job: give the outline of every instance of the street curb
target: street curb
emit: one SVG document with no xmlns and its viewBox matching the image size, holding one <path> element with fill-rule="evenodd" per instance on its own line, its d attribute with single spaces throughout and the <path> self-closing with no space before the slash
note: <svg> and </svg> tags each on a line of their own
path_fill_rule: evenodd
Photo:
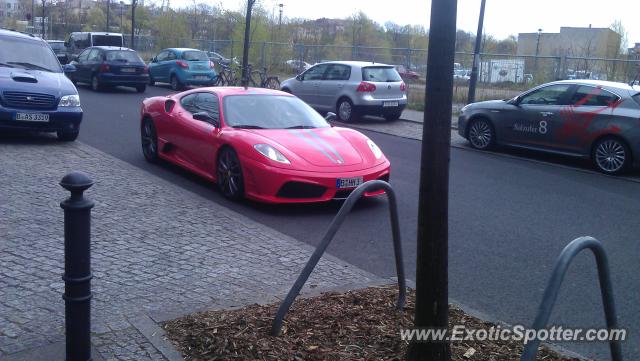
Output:
<svg viewBox="0 0 640 361">
<path fill-rule="evenodd" d="M 181 353 L 176 350 L 171 342 L 165 337 L 166 335 L 163 329 L 152 319 L 147 315 L 141 315 L 128 320 L 132 326 L 138 330 L 168 361 L 184 361 Z"/>
<path fill-rule="evenodd" d="M 57 342 L 24 350 L 11 354 L 2 356 L 3 361 L 66 361 L 66 342 L 64 341 Z M 92 361 L 104 361 L 104 358 L 99 353 L 94 345 L 92 343 L 91 348 Z"/>
</svg>

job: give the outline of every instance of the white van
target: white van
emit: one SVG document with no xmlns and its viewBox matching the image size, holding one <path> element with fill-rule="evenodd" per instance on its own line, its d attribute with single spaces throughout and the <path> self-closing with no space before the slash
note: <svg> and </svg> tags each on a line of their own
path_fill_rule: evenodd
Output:
<svg viewBox="0 0 640 361">
<path fill-rule="evenodd" d="M 124 47 L 124 36 L 120 33 L 94 32 L 72 32 L 65 43 L 69 56 L 77 55 L 85 49 L 94 46 L 109 46 Z"/>
</svg>

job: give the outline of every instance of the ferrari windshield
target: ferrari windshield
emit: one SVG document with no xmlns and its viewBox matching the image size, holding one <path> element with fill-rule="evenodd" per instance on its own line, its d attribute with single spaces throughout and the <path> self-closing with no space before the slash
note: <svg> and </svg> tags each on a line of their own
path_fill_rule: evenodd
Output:
<svg viewBox="0 0 640 361">
<path fill-rule="evenodd" d="M 253 95 L 232 95 L 224 97 L 224 118 L 226 125 L 237 128 L 264 129 L 299 129 L 329 127 L 329 125 L 320 114 L 298 98 L 292 96 L 276 95 L 265 95 L 255 94 Z"/>
</svg>

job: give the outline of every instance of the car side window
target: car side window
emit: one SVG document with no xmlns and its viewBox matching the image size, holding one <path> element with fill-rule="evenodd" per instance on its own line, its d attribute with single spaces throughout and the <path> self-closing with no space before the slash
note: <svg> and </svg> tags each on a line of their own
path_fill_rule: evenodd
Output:
<svg viewBox="0 0 640 361">
<path fill-rule="evenodd" d="M 571 84 L 557 84 L 544 87 L 531 92 L 523 96 L 520 101 L 520 104 L 539 105 L 560 105 L 564 103 L 564 99 L 567 92 L 571 86 Z"/>
<path fill-rule="evenodd" d="M 165 61 L 167 57 L 168 53 L 168 51 L 161 51 L 156 57 L 156 61 L 158 62 Z"/>
<path fill-rule="evenodd" d="M 322 65 L 317 65 L 311 68 L 306 72 L 304 74 L 304 80 L 322 80 L 324 75 L 324 74 L 328 68 L 328 64 L 320 64 Z"/>
<path fill-rule="evenodd" d="M 170 60 L 174 60 L 178 57 L 176 55 L 173 51 L 169 51 L 165 60 L 169 61 Z"/>
<path fill-rule="evenodd" d="M 86 49 L 80 54 L 78 58 L 78 62 L 83 63 L 87 61 L 89 53 L 93 50 L 91 49 Z"/>
<path fill-rule="evenodd" d="M 570 104 L 577 106 L 608 106 L 618 101 L 619 97 L 612 93 L 599 87 L 585 86 L 584 85 L 578 87 L 572 96 L 570 100 Z"/>
<path fill-rule="evenodd" d="M 188 112 L 192 114 L 198 112 L 196 109 L 196 97 L 199 93 L 192 93 L 181 98 L 180 103 L 183 108 Z"/>
<path fill-rule="evenodd" d="M 332 64 L 329 69 L 326 75 L 325 80 L 349 80 L 351 72 L 351 67 L 346 65 L 340 64 Z"/>
<path fill-rule="evenodd" d="M 212 117 L 216 120 L 219 120 L 219 101 L 217 95 L 207 92 L 198 93 L 195 100 L 196 108 L 197 112 L 206 112 Z"/>
<path fill-rule="evenodd" d="M 100 50 L 96 49 L 92 49 L 88 56 L 88 62 L 98 62 L 102 60 L 102 56 Z"/>
</svg>

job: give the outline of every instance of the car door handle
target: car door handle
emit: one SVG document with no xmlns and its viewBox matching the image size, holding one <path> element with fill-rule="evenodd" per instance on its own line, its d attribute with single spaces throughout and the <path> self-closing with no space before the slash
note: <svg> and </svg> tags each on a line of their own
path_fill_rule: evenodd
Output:
<svg viewBox="0 0 640 361">
<path fill-rule="evenodd" d="M 551 112 L 540 112 L 540 115 L 542 115 L 542 117 L 548 117 L 553 115 L 555 113 Z"/>
</svg>

